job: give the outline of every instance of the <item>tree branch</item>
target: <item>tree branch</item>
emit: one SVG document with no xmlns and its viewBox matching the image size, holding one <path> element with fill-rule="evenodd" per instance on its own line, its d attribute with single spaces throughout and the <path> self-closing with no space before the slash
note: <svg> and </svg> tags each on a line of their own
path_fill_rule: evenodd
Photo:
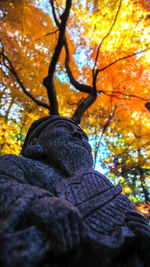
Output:
<svg viewBox="0 0 150 267">
<path fill-rule="evenodd" d="M 104 37 L 99 45 L 97 49 L 97 53 L 94 65 L 93 72 L 93 78 L 95 74 L 95 70 L 97 63 L 97 62 L 99 55 L 100 49 L 104 41 L 110 34 L 116 22 L 119 12 L 121 8 L 122 0 L 120 0 L 119 6 L 118 7 L 117 12 L 115 16 L 115 18 L 112 25 L 111 25 L 110 29 L 106 35 Z"/>
<path fill-rule="evenodd" d="M 103 136 L 110 124 L 115 115 L 117 109 L 117 105 L 115 105 L 113 112 L 110 113 L 108 118 L 103 128 L 101 135 L 97 144 L 96 145 L 94 156 L 94 168 L 95 166 L 98 153 L 98 150 L 100 146 L 101 142 Z"/>
<path fill-rule="evenodd" d="M 2 63 L 13 75 L 20 86 L 25 95 L 26 95 L 34 102 L 39 106 L 41 106 L 49 110 L 50 108 L 50 106 L 49 105 L 38 100 L 28 91 L 27 90 L 20 79 L 9 58 L 4 54 L 4 48 L 2 42 L 1 43 L 3 48 L 1 52 L 0 51 L 0 56 L 2 56 L 3 63 Z"/>
<path fill-rule="evenodd" d="M 50 63 L 48 74 L 48 75 L 43 81 L 43 85 L 46 87 L 49 100 L 50 104 L 50 114 L 53 115 L 59 115 L 58 108 L 58 104 L 57 100 L 55 87 L 54 82 L 54 75 L 56 67 L 61 51 L 64 44 L 65 34 L 66 27 L 72 2 L 71 0 L 66 0 L 66 5 L 65 9 L 60 18 L 61 18 L 61 22 L 60 24 L 56 16 L 53 0 L 50 1 L 51 4 L 54 17 L 57 23 L 56 23 L 59 27 L 59 35 L 56 47 Z"/>
<path fill-rule="evenodd" d="M 113 65 L 118 62 L 129 58 L 137 55 L 147 51 L 150 50 L 150 47 L 147 48 L 143 50 L 132 54 L 118 59 L 106 66 L 100 69 L 98 69 L 96 70 L 96 74 L 95 75 L 102 71 L 103 71 Z"/>
<path fill-rule="evenodd" d="M 113 62 L 101 69 L 98 69 L 95 71 L 100 49 L 104 41 L 110 34 L 115 24 L 121 7 L 122 1 L 123 0 L 120 0 L 116 15 L 112 25 L 109 31 L 106 35 L 102 40 L 99 46 L 97 51 L 97 55 L 95 61 L 95 65 L 93 71 L 93 86 L 91 86 L 84 84 L 78 82 L 74 77 L 72 72 L 70 68 L 70 56 L 69 49 L 65 35 L 65 27 L 62 31 L 62 16 L 63 18 L 65 11 L 61 17 L 61 22 L 58 20 L 55 9 L 53 0 L 50 1 L 52 8 L 53 16 L 56 24 L 61 34 L 63 30 L 63 41 L 59 41 L 60 36 L 62 36 L 60 33 L 59 36 L 57 45 L 61 45 L 61 47 L 56 46 L 56 49 L 51 62 L 49 70 L 49 75 L 52 74 L 51 77 L 55 74 L 51 71 L 55 68 L 58 58 L 59 57 L 55 57 L 56 52 L 58 49 L 58 55 L 64 45 L 66 53 L 65 64 L 66 72 L 67 72 L 70 82 L 76 89 L 82 92 L 90 94 L 85 98 L 85 99 L 81 101 L 73 115 L 72 118 L 74 120 L 78 123 L 80 123 L 81 118 L 83 114 L 94 102 L 96 100 L 98 91 L 96 87 L 96 83 L 97 77 L 99 72 L 104 70 L 106 69 L 117 62 L 128 58 L 135 55 L 143 52 L 149 49 L 150 48 L 148 48 L 144 50 L 125 57 L 123 57 Z M 52 91 L 49 91 L 52 96 L 54 94 L 55 98 L 56 96 L 56 91 L 54 90 L 50 90 Z M 141 99 L 140 97 L 132 95 L 128 95 L 128 96 L 133 97 L 137 97 L 137 98 L 142 100 L 147 101 L 147 99 Z M 107 92 L 101 91 L 99 92 L 107 94 Z M 54 68 L 52 70 L 51 66 L 52 68 L 54 64 Z M 112 93 L 116 93 L 118 92 L 114 92 Z M 57 101 L 53 101 L 54 103 Z M 66 6 L 67 8 L 67 3 Z M 52 79 L 51 82 L 52 84 Z"/>
<path fill-rule="evenodd" d="M 70 55 L 66 37 L 64 33 L 64 45 L 66 53 L 65 65 L 66 71 L 68 75 L 70 82 L 77 90 L 90 94 L 90 95 L 80 101 L 80 103 L 77 108 L 72 117 L 72 120 L 79 124 L 81 120 L 81 118 L 84 112 L 92 105 L 95 100 L 97 96 L 97 92 L 93 92 L 93 88 L 91 86 L 79 83 L 74 77 L 71 70 L 69 65 L 70 61 Z M 61 29 L 61 25 L 56 15 L 53 3 L 53 0 L 51 0 L 52 10 L 55 22 L 60 31 Z"/>
<path fill-rule="evenodd" d="M 150 110 L 150 102 L 147 102 L 145 105 L 145 106 L 149 112 Z M 149 100 L 150 100 L 150 99 L 149 98 Z"/>
<path fill-rule="evenodd" d="M 95 101 L 97 97 L 97 95 L 91 94 L 89 95 L 88 96 L 88 97 L 83 100 L 77 108 L 73 115 L 71 119 L 75 121 L 78 124 L 80 124 L 81 120 L 81 118 L 84 113 Z"/>
<path fill-rule="evenodd" d="M 52 11 L 54 19 L 55 22 L 58 28 L 60 28 L 60 23 L 57 17 L 55 10 L 54 4 L 54 0 L 50 0 L 50 3 L 52 7 Z"/>
<path fill-rule="evenodd" d="M 4 54 L 4 48 L 3 43 L 1 39 L 0 37 L 0 39 L 1 51 L 2 54 Z"/>
<path fill-rule="evenodd" d="M 149 101 L 150 99 L 143 98 L 135 95 L 133 94 L 128 94 L 121 92 L 117 91 L 101 91 L 100 89 L 100 93 L 102 93 L 112 97 L 115 97 L 121 99 L 127 99 L 125 98 L 120 98 L 114 94 L 118 94 L 128 97 L 136 98 L 142 101 Z M 110 92 L 110 94 L 108 93 Z"/>
<path fill-rule="evenodd" d="M 38 41 L 42 39 L 43 38 L 56 33 L 60 30 L 56 29 L 55 31 L 48 33 L 44 35 L 39 38 L 34 40 L 34 41 Z"/>
<path fill-rule="evenodd" d="M 68 46 L 66 38 L 65 39 L 64 45 L 65 47 L 66 55 L 65 66 L 70 82 L 76 89 L 82 92 L 88 93 L 91 94 L 93 93 L 93 88 L 91 86 L 80 83 L 75 79 L 73 75 L 69 65 L 70 61 L 70 55 Z"/>
<path fill-rule="evenodd" d="M 88 93 L 89 95 L 85 98 L 80 101 L 80 103 L 71 118 L 73 120 L 78 124 L 80 124 L 81 120 L 81 118 L 84 113 L 95 101 L 97 97 L 97 91 L 92 87 L 88 85 L 80 83 L 75 79 L 73 75 L 69 65 L 70 61 L 70 55 L 68 46 L 66 37 L 64 43 L 66 54 L 65 67 L 71 84 L 78 90 L 82 92 Z"/>
</svg>

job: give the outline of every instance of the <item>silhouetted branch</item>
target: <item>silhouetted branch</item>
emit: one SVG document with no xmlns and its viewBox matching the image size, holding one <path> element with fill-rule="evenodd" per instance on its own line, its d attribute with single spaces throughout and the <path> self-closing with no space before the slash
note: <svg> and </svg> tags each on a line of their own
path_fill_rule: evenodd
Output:
<svg viewBox="0 0 150 267">
<path fill-rule="evenodd" d="M 115 115 L 117 109 L 117 105 L 115 105 L 113 112 L 110 113 L 108 118 L 104 126 L 103 125 L 103 129 L 101 135 L 97 144 L 96 145 L 94 156 L 94 164 L 96 164 L 97 154 L 98 156 L 98 150 L 100 146 L 101 142 L 103 136 L 110 124 Z"/>
<path fill-rule="evenodd" d="M 64 42 L 66 26 L 70 10 L 72 2 L 71 0 L 66 0 L 66 5 L 65 9 L 60 18 L 61 19 L 61 23 L 60 24 L 56 16 L 54 6 L 53 0 L 50 1 L 52 7 L 54 18 L 59 26 L 59 35 L 56 47 L 50 63 L 48 74 L 48 75 L 43 81 L 43 85 L 46 87 L 49 100 L 50 104 L 50 114 L 53 115 L 59 115 L 58 108 L 58 104 L 57 100 L 55 87 L 54 82 L 54 75 L 56 67 L 61 51 L 64 44 Z"/>
<path fill-rule="evenodd" d="M 62 18 L 64 15 L 60 16 L 61 20 L 60 22 L 59 19 L 58 20 L 56 13 L 53 0 L 50 1 L 52 8 L 53 16 L 60 33 L 59 34 L 58 42 L 52 59 L 49 70 L 49 76 L 51 76 L 51 84 L 52 86 L 50 91 L 49 89 L 49 100 L 51 94 L 55 99 L 49 103 L 56 103 L 56 91 L 54 90 L 53 77 L 58 58 L 61 50 L 64 45 L 66 53 L 65 64 L 66 72 L 67 72 L 70 82 L 76 89 L 80 91 L 88 94 L 88 95 L 85 99 L 81 101 L 80 105 L 77 106 L 77 108 L 72 117 L 72 119 L 79 123 L 84 112 L 93 104 L 97 97 L 97 93 L 102 92 L 100 93 L 108 94 L 109 96 L 109 91 L 108 93 L 103 91 L 98 91 L 96 87 L 96 83 L 97 77 L 99 72 L 104 70 L 119 61 L 124 60 L 128 58 L 136 55 L 143 52 L 147 51 L 149 48 L 143 50 L 139 52 L 121 58 L 100 69 L 95 70 L 99 54 L 100 49 L 104 41 L 110 34 L 117 20 L 118 15 L 121 7 L 122 1 L 123 0 L 120 0 L 116 15 L 112 25 L 109 31 L 106 35 L 102 40 L 98 48 L 93 71 L 93 86 L 88 85 L 80 83 L 75 79 L 70 67 L 70 55 L 66 37 L 65 38 L 65 34 L 66 20 L 65 22 L 65 26 L 63 29 Z M 115 91 L 111 93 L 111 96 L 118 97 L 115 94 L 119 93 L 125 96 L 131 97 L 135 97 L 142 100 L 147 101 L 147 99 L 141 98 L 137 96 L 133 95 L 128 95 Z M 66 9 L 67 7 L 67 2 L 66 4 Z M 67 17 L 70 14 L 68 13 Z"/>
<path fill-rule="evenodd" d="M 122 1 L 123 0 L 120 0 L 120 1 L 116 15 L 112 25 L 109 31 L 102 40 L 98 47 L 96 56 L 93 70 L 92 73 L 93 71 L 93 87 L 96 91 L 96 85 L 97 77 L 99 73 L 99 72 L 103 71 L 113 65 L 119 61 L 124 60 L 133 56 L 137 56 L 136 55 L 144 52 L 150 49 L 150 47 L 147 48 L 143 50 L 132 54 L 118 59 L 106 66 L 100 69 L 95 70 L 97 63 L 98 58 L 100 50 L 100 49 L 104 41 L 110 34 L 115 24 L 121 7 Z"/>
<path fill-rule="evenodd" d="M 75 88 L 81 92 L 84 92 L 89 94 L 87 97 L 82 100 L 81 100 L 74 113 L 72 116 L 72 120 L 73 120 L 78 124 L 80 124 L 82 116 L 87 109 L 94 103 L 97 97 L 97 91 L 92 87 L 88 85 L 80 83 L 75 79 L 73 75 L 69 65 L 70 61 L 70 57 L 69 50 L 66 38 L 65 39 L 64 43 L 66 54 L 66 58 L 65 63 L 66 71 L 68 75 L 70 82 Z"/>
<path fill-rule="evenodd" d="M 0 37 L 0 39 L 1 51 L 2 54 L 4 54 L 4 48 L 3 43 L 1 39 Z"/>
<path fill-rule="evenodd" d="M 65 65 L 68 76 L 71 84 L 78 90 L 82 92 L 88 93 L 91 94 L 93 93 L 93 88 L 91 86 L 80 83 L 75 79 L 73 75 L 69 65 L 70 61 L 70 57 L 69 50 L 66 38 L 65 37 L 64 47 L 65 45 L 66 56 Z"/>
<path fill-rule="evenodd" d="M 113 65 L 118 62 L 129 58 L 137 55 L 147 51 L 150 50 L 150 47 L 147 48 L 141 51 L 134 53 L 130 55 L 128 55 L 124 57 L 118 59 L 106 66 L 100 69 L 97 69 L 96 72 L 97 74 L 102 71 L 103 71 L 108 68 L 112 66 Z"/>
<path fill-rule="evenodd" d="M 56 33 L 60 30 L 56 29 L 55 31 L 48 33 L 44 35 L 39 38 L 34 40 L 34 41 L 38 41 L 42 39 L 43 38 Z"/>
<path fill-rule="evenodd" d="M 6 68 L 6 69 L 10 71 L 11 75 L 12 73 L 13 75 L 20 86 L 25 95 L 26 95 L 34 102 L 39 106 L 41 106 L 49 110 L 50 108 L 50 106 L 49 105 L 38 100 L 28 91 L 27 90 L 20 79 L 17 73 L 10 60 L 4 53 L 4 48 L 2 42 L 1 43 L 3 48 L 1 52 L 0 51 L 0 55 L 2 58 L 2 63 Z"/>
<path fill-rule="evenodd" d="M 150 110 L 150 102 L 147 102 L 145 105 L 145 106 L 149 112 Z"/>
<path fill-rule="evenodd" d="M 52 11 L 54 19 L 55 22 L 58 28 L 60 28 L 60 23 L 57 17 L 55 10 L 54 4 L 54 0 L 50 0 L 51 8 L 52 6 Z"/>
<path fill-rule="evenodd" d="M 114 97 L 121 99 L 127 99 L 125 98 L 120 98 L 116 95 L 114 94 L 118 94 L 128 97 L 136 98 L 142 101 L 149 101 L 150 99 L 143 98 L 133 94 L 129 94 L 118 91 L 104 91 L 101 90 L 100 92 L 109 96 Z M 110 94 L 108 93 L 110 92 Z"/>
<path fill-rule="evenodd" d="M 122 0 L 120 0 L 119 6 L 118 7 L 117 12 L 115 16 L 115 18 L 112 25 L 111 25 L 110 29 L 106 35 L 104 37 L 99 45 L 97 49 L 97 53 L 94 65 L 93 72 L 93 76 L 94 78 L 94 74 L 97 63 L 98 58 L 100 50 L 101 47 L 105 39 L 108 38 L 108 37 L 110 34 L 115 24 L 120 10 L 122 2 Z"/>
<path fill-rule="evenodd" d="M 65 64 L 67 72 L 68 75 L 70 80 L 71 84 L 75 86 L 75 88 L 83 92 L 89 93 L 89 95 L 82 101 L 81 102 L 76 109 L 73 115 L 72 116 L 72 120 L 73 120 L 78 124 L 80 124 L 82 116 L 87 109 L 94 103 L 97 97 L 97 90 L 95 90 L 90 86 L 82 84 L 75 80 L 69 67 L 69 50 L 67 50 L 67 44 L 65 41 L 66 55 L 66 60 Z"/>
<path fill-rule="evenodd" d="M 95 102 L 97 95 L 91 94 L 89 95 L 88 96 L 88 97 L 83 100 L 77 108 L 72 117 L 72 121 L 73 120 L 78 124 L 80 124 L 82 115 L 83 115 L 86 110 Z"/>
<path fill-rule="evenodd" d="M 74 106 L 79 106 L 81 102 L 82 102 L 86 99 L 85 98 L 81 98 L 78 102 L 74 103 L 70 103 L 68 100 L 67 103 L 68 105 L 72 106 L 76 105 Z"/>
<path fill-rule="evenodd" d="M 75 79 L 73 75 L 69 65 L 70 61 L 70 57 L 69 50 L 66 38 L 64 34 L 64 45 L 66 53 L 66 57 L 65 62 L 66 71 L 68 75 L 70 82 L 77 90 L 90 94 L 87 98 L 82 99 L 78 105 L 78 106 L 72 117 L 72 120 L 79 124 L 81 120 L 81 118 L 83 114 L 92 104 L 95 100 L 97 96 L 97 92 L 94 92 L 93 88 L 91 86 L 80 83 Z M 53 3 L 51 0 L 52 10 L 55 22 L 60 31 L 61 31 L 61 25 L 56 15 L 55 10 Z"/>
</svg>

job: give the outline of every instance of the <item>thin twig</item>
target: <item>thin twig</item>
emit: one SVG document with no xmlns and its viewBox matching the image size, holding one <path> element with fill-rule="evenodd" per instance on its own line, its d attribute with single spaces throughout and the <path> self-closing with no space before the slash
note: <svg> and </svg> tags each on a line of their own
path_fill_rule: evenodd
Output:
<svg viewBox="0 0 150 267">
<path fill-rule="evenodd" d="M 136 98 L 143 101 L 150 101 L 150 98 L 143 98 L 133 94 L 128 94 L 121 92 L 117 91 L 101 91 L 102 93 L 107 95 L 110 96 L 115 97 L 119 97 L 114 94 L 118 94 L 128 97 Z M 123 99 L 127 99 L 125 98 L 120 98 Z M 108 93 L 110 92 L 110 94 Z"/>
<path fill-rule="evenodd" d="M 122 2 L 122 0 L 120 0 L 119 6 L 118 7 L 117 12 L 115 16 L 115 18 L 112 25 L 111 26 L 108 32 L 104 37 L 99 45 L 97 49 L 97 53 L 94 65 L 93 72 L 93 78 L 94 76 L 95 70 L 97 63 L 97 62 L 99 55 L 100 49 L 104 41 L 110 34 L 115 24 L 120 10 Z"/>
<path fill-rule="evenodd" d="M 104 126 L 100 137 L 98 142 L 96 146 L 95 152 L 94 155 L 95 153 L 94 158 L 94 168 L 95 166 L 98 153 L 98 150 L 100 146 L 101 142 L 103 136 L 110 124 L 115 115 L 117 109 L 117 105 L 115 105 L 113 112 L 110 113 L 107 121 Z"/>
<path fill-rule="evenodd" d="M 41 40 L 41 39 L 53 34 L 57 33 L 59 30 L 57 28 L 55 31 L 48 33 L 44 35 L 39 38 L 34 40 L 34 41 L 38 41 Z"/>
<path fill-rule="evenodd" d="M 112 66 L 113 65 L 118 62 L 129 58 L 137 55 L 147 51 L 150 50 L 150 47 L 147 48 L 141 51 L 134 53 L 130 55 L 125 56 L 125 57 L 120 58 L 114 61 L 108 65 L 100 69 L 98 69 L 96 70 L 96 74 L 95 75 L 102 71 L 103 71 L 108 68 Z"/>
</svg>

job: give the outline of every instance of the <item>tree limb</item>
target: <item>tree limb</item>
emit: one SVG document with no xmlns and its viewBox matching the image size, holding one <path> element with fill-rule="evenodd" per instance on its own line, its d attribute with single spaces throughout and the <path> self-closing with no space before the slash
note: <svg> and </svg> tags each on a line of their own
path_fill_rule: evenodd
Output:
<svg viewBox="0 0 150 267">
<path fill-rule="evenodd" d="M 115 18 L 112 25 L 111 26 L 108 32 L 104 37 L 100 43 L 97 49 L 97 54 L 95 60 L 93 71 L 93 78 L 94 76 L 95 70 L 97 63 L 97 62 L 99 55 L 100 49 L 104 41 L 110 34 L 116 22 L 119 12 L 121 8 L 122 0 L 120 0 L 119 6 L 118 7 L 117 12 L 115 16 Z"/>
<path fill-rule="evenodd" d="M 97 93 L 102 92 L 100 93 L 109 94 L 106 92 L 102 91 L 98 91 L 96 87 L 96 83 L 97 77 L 99 72 L 104 70 L 106 69 L 117 62 L 128 58 L 135 55 L 143 52 L 149 49 L 149 48 L 125 57 L 123 57 L 113 62 L 101 69 L 98 69 L 95 71 L 100 49 L 104 41 L 110 34 L 115 24 L 121 7 L 122 1 L 123 0 L 120 0 L 116 15 L 112 25 L 109 31 L 106 35 L 102 40 L 98 48 L 93 71 L 93 86 L 88 85 L 80 83 L 75 79 L 72 72 L 70 68 L 70 56 L 69 49 L 67 41 L 65 34 L 65 28 L 63 31 L 63 45 L 61 42 L 61 45 L 65 47 L 66 54 L 65 63 L 66 72 L 67 72 L 70 82 L 76 89 L 82 92 L 90 94 L 85 99 L 81 101 L 73 115 L 72 118 L 74 120 L 78 123 L 80 123 L 81 118 L 84 112 L 93 104 L 97 97 Z M 52 10 L 54 19 L 57 26 L 61 34 L 61 32 L 62 22 L 59 21 L 56 14 L 54 6 L 54 1 L 52 0 L 50 2 L 52 6 Z M 138 96 L 136 97 L 142 100 L 147 101 L 147 99 L 142 99 Z M 127 95 L 131 97 L 135 97 L 137 96 L 131 95 Z M 51 69 L 52 68 L 49 68 L 49 74 Z M 61 20 L 63 16 L 62 14 L 61 18 Z M 56 45 L 56 50 L 58 49 Z M 55 58 L 53 54 L 53 59 Z M 56 61 L 55 59 L 55 63 L 56 65 Z M 115 93 L 117 92 L 113 92 L 111 93 Z M 56 96 L 56 91 L 55 94 Z"/>
<path fill-rule="evenodd" d="M 34 41 L 38 41 L 42 39 L 43 38 L 56 33 L 60 30 L 56 29 L 55 31 L 48 33 L 44 35 L 39 38 L 34 40 Z"/>
<path fill-rule="evenodd" d="M 49 110 L 50 108 L 50 106 L 49 105 L 45 103 L 40 101 L 37 99 L 28 91 L 27 90 L 23 84 L 19 77 L 10 60 L 3 52 L 4 52 L 4 48 L 0 53 L 1 58 L 2 56 L 3 63 L 2 63 L 10 72 L 11 73 L 12 73 L 15 78 L 17 82 L 20 86 L 25 95 L 26 95 L 34 102 L 39 106 L 41 106 Z"/>
<path fill-rule="evenodd" d="M 91 94 L 93 92 L 93 88 L 91 86 L 80 83 L 75 79 L 70 68 L 70 64 L 69 66 L 70 60 L 70 56 L 69 49 L 67 41 L 66 36 L 64 36 L 64 45 L 66 54 L 65 65 L 66 71 L 68 75 L 70 82 L 76 89 L 82 92 L 89 93 Z M 54 7 L 53 5 L 52 11 L 53 9 L 53 14 L 55 22 L 58 28 L 60 29 L 60 23 L 57 18 Z"/>
<path fill-rule="evenodd" d="M 103 71 L 108 68 L 112 66 L 113 65 L 118 62 L 129 58 L 137 55 L 147 51 L 150 50 L 150 47 L 147 48 L 141 51 L 128 55 L 124 57 L 118 59 L 114 61 L 108 65 L 100 69 L 98 69 L 96 70 L 96 74 L 95 75 L 102 71 Z"/>
<path fill-rule="evenodd" d="M 147 102 L 145 105 L 145 106 L 149 112 L 150 110 L 150 102 Z M 149 100 L 150 100 L 150 99 L 149 98 Z M 147 101 L 148 101 L 148 100 L 147 99 Z"/>
<path fill-rule="evenodd" d="M 70 82 L 76 89 L 82 92 L 88 93 L 91 94 L 93 93 L 93 88 L 91 86 L 84 84 L 78 82 L 74 77 L 71 70 L 69 65 L 70 61 L 70 55 L 68 46 L 66 38 L 65 39 L 64 44 L 66 53 L 65 66 Z"/>
<path fill-rule="evenodd" d="M 117 91 L 104 91 L 100 90 L 100 92 L 109 96 L 114 97 L 121 99 L 127 99 L 125 98 L 120 98 L 114 94 L 118 94 L 128 97 L 136 98 L 142 101 L 150 101 L 149 97 L 148 99 L 140 97 L 141 96 L 137 96 L 133 94 L 129 94 Z"/>
<path fill-rule="evenodd" d="M 82 115 L 95 101 L 97 97 L 97 93 L 96 82 L 98 73 L 96 73 L 94 74 L 99 54 L 100 49 L 104 41 L 109 35 L 111 33 L 112 29 L 116 22 L 119 11 L 121 7 L 122 0 L 120 0 L 120 2 L 115 18 L 113 23 L 109 31 L 105 37 L 102 40 L 99 46 L 97 51 L 97 55 L 95 61 L 95 63 L 93 71 L 93 87 L 78 83 L 74 78 L 69 66 L 70 57 L 69 56 L 69 51 L 66 39 L 65 38 L 65 42 L 66 58 L 65 65 L 71 84 L 75 86 L 75 88 L 83 92 L 89 93 L 89 96 L 82 101 L 82 102 L 77 108 L 75 112 L 72 117 L 72 119 L 78 123 L 80 123 Z"/>
<path fill-rule="evenodd" d="M 91 86 L 79 83 L 74 77 L 71 70 L 69 65 L 70 61 L 70 57 L 69 50 L 66 37 L 64 33 L 64 42 L 63 44 L 65 48 L 66 54 L 65 65 L 66 71 L 68 75 L 70 82 L 77 90 L 90 94 L 90 95 L 86 96 L 88 97 L 81 100 L 76 110 L 72 116 L 72 120 L 79 124 L 81 120 L 81 118 L 83 114 L 92 104 L 95 100 L 97 96 L 97 92 L 93 92 L 93 88 Z M 51 0 L 52 10 L 55 22 L 60 31 L 61 31 L 61 25 L 56 15 L 55 10 L 53 3 L 53 0 Z"/>
<path fill-rule="evenodd" d="M 55 10 L 54 4 L 54 0 L 50 0 L 50 3 L 52 7 L 52 11 L 54 19 L 55 22 L 58 28 L 60 28 L 60 23 L 57 17 Z"/>
<path fill-rule="evenodd" d="M 103 136 L 110 124 L 115 115 L 117 109 L 117 105 L 115 105 L 113 112 L 110 113 L 108 118 L 103 128 L 101 135 L 97 144 L 96 145 L 95 151 L 94 154 L 94 168 L 95 166 L 98 153 L 98 150 L 100 146 L 101 142 Z"/>
<path fill-rule="evenodd" d="M 91 94 L 89 94 L 88 97 L 83 100 L 77 108 L 73 115 L 71 119 L 73 120 L 78 124 L 80 124 L 82 115 L 83 115 L 86 110 L 95 102 L 97 95 Z"/>
<path fill-rule="evenodd" d="M 43 81 L 43 85 L 46 87 L 49 100 L 50 104 L 50 114 L 53 115 L 59 115 L 57 98 L 56 96 L 56 92 L 54 82 L 54 75 L 56 67 L 61 51 L 64 44 L 65 33 L 67 22 L 69 15 L 70 10 L 72 2 L 71 0 L 66 0 L 66 6 L 64 11 L 61 16 L 61 22 L 60 24 L 57 18 L 55 12 L 53 0 L 50 1 L 52 7 L 54 18 L 56 21 L 59 27 L 59 35 L 56 47 L 50 63 L 48 74 L 48 75 Z"/>
</svg>

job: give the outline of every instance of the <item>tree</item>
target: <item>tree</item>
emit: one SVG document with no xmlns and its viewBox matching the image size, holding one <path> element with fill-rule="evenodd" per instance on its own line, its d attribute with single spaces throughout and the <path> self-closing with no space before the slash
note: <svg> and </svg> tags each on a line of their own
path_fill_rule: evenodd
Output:
<svg viewBox="0 0 150 267">
<path fill-rule="evenodd" d="M 19 151 L 22 140 L 31 122 L 37 118 L 49 114 L 59 114 L 69 116 L 78 123 L 82 120 L 82 126 L 94 141 L 93 146 L 96 163 L 101 146 L 102 138 L 106 140 L 112 159 L 118 156 L 118 151 L 110 149 L 108 142 L 109 138 L 119 141 L 120 137 L 130 147 L 127 137 L 133 134 L 136 141 L 138 134 L 138 127 L 143 127 L 144 134 L 148 137 L 149 112 L 144 106 L 149 100 L 149 53 L 148 32 L 149 28 L 148 2 L 116 0 L 91 1 L 73 0 L 58 0 L 44 1 L 44 9 L 40 9 L 43 1 L 26 0 L 16 1 L 7 1 L 3 0 L 0 4 L 1 26 L 1 69 L 1 110 L 2 130 L 0 136 L 2 141 L 1 154 L 11 152 L 15 142 L 16 146 L 15 153 Z M 146 165 L 149 154 L 147 145 L 147 152 L 144 156 Z M 138 168 L 145 169 L 139 159 Z M 147 143 L 141 134 L 142 146 Z M 142 148 L 136 146 L 137 151 Z M 141 118 L 140 123 L 136 116 Z M 49 10 L 48 14 L 45 9 Z"/>
</svg>

